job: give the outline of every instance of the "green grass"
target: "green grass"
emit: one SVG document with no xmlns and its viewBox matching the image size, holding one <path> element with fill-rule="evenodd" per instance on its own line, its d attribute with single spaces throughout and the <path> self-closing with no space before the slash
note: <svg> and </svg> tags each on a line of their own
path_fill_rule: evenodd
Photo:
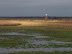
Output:
<svg viewBox="0 0 72 54">
<path fill-rule="evenodd" d="M 27 41 L 23 41 L 15 40 L 1 40 L 0 38 L 0 47 L 6 47 L 13 48 L 19 45 L 24 45 L 24 47 L 26 43 L 27 45 Z"/>
</svg>

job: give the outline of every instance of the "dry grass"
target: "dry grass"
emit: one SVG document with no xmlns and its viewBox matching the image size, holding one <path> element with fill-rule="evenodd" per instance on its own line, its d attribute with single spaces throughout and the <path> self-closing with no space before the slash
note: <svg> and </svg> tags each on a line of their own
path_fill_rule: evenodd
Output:
<svg viewBox="0 0 72 54">
<path fill-rule="evenodd" d="M 19 23 L 15 23 L 16 20 L 0 20 L 0 26 L 17 26 L 22 24 Z"/>
<path fill-rule="evenodd" d="M 0 20 L 0 25 L 16 25 L 14 24 L 18 25 L 16 24 L 22 24 L 19 26 L 47 26 L 60 27 L 67 27 L 72 28 L 72 20 L 46 20 L 48 21 L 42 20 L 17 20 L 13 19 L 15 20 Z"/>
</svg>

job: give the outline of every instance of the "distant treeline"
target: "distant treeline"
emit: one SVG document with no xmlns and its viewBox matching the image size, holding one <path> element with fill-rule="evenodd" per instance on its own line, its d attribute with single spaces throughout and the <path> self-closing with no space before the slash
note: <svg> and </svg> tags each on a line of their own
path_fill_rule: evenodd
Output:
<svg viewBox="0 0 72 54">
<path fill-rule="evenodd" d="M 0 19 L 40 19 L 44 20 L 45 18 L 45 16 L 27 16 L 29 17 L 25 16 L 27 17 L 0 17 Z M 72 17 L 69 17 L 65 16 L 67 17 L 62 17 L 52 16 L 48 16 L 48 19 L 61 19 L 59 20 L 64 19 L 72 19 Z"/>
</svg>

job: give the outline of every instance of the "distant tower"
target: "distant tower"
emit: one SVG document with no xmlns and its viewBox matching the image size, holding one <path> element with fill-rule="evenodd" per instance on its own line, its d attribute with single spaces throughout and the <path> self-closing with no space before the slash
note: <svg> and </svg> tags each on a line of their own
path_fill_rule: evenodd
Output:
<svg viewBox="0 0 72 54">
<path fill-rule="evenodd" d="M 45 17 L 45 21 L 49 20 L 48 19 L 48 14 L 46 14 Z"/>
</svg>

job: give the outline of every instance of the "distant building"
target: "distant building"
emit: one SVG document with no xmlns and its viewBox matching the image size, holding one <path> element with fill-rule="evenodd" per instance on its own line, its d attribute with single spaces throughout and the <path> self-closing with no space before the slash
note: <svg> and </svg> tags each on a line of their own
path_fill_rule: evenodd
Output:
<svg viewBox="0 0 72 54">
<path fill-rule="evenodd" d="M 49 20 L 48 19 L 48 14 L 46 14 L 45 17 L 45 21 Z"/>
</svg>

